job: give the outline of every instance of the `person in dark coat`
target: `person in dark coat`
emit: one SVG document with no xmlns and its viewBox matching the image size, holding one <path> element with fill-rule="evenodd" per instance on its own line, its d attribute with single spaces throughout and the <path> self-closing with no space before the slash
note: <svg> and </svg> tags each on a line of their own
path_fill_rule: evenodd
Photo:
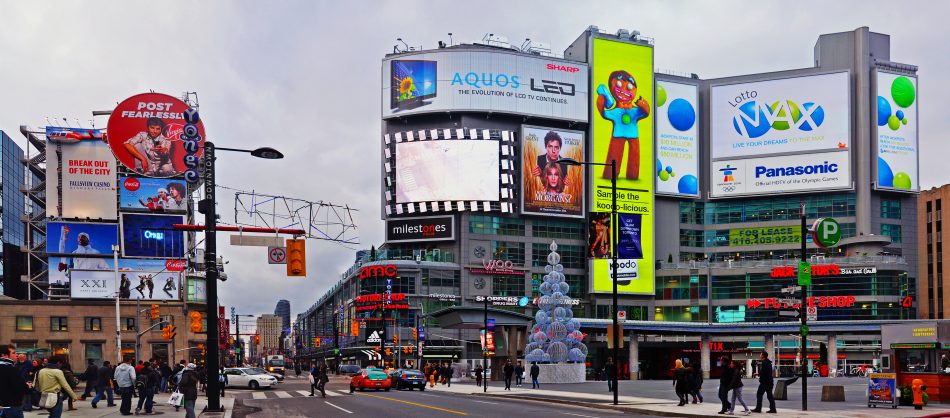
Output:
<svg viewBox="0 0 950 418">
<path fill-rule="evenodd" d="M 152 409 L 154 396 L 157 392 L 160 385 L 161 379 L 160 373 L 149 363 L 144 363 L 142 371 L 136 376 L 141 385 L 137 384 L 139 393 L 139 398 L 135 412 L 137 415 L 143 408 L 144 403 L 145 414 L 152 414 Z"/>
<path fill-rule="evenodd" d="M 692 397 L 692 404 L 702 403 L 704 399 L 701 391 L 703 382 L 703 371 L 698 367 L 695 366 L 688 368 L 690 371 L 690 383 L 691 389 L 690 394 Z"/>
<path fill-rule="evenodd" d="M 505 364 L 503 368 L 505 386 L 505 390 L 510 390 L 511 382 L 515 370 L 509 359 Z"/>
<path fill-rule="evenodd" d="M 483 378 L 484 370 L 480 364 L 479 364 L 475 366 L 474 372 L 476 381 L 476 385 L 479 387 L 481 386 Z"/>
<path fill-rule="evenodd" d="M 94 392 L 98 375 L 98 369 L 93 359 L 87 359 L 87 368 L 81 376 L 81 380 L 86 382 L 84 390 L 79 400 L 84 400 Z"/>
<path fill-rule="evenodd" d="M 719 358 L 720 368 L 720 382 L 718 390 L 718 396 L 722 404 L 721 411 L 717 412 L 720 414 L 724 414 L 731 408 L 731 404 L 728 399 L 729 387 L 732 380 L 732 375 L 733 371 L 729 366 L 729 360 L 725 355 Z"/>
<path fill-rule="evenodd" d="M 732 415 L 734 414 L 734 410 L 737 404 L 741 404 L 745 410 L 745 414 L 748 415 L 751 411 L 743 400 L 742 395 L 743 386 L 742 377 L 742 372 L 737 361 L 733 360 L 731 363 L 730 367 L 732 371 L 731 381 L 729 387 L 732 391 L 731 406 L 727 414 Z"/>
<path fill-rule="evenodd" d="M 185 417 L 188 418 L 196 418 L 195 411 L 195 404 L 198 397 L 198 386 L 200 380 L 195 370 L 195 365 L 192 363 L 188 363 L 183 372 L 178 386 L 180 391 L 183 395 L 184 401 L 184 407 L 186 412 Z"/>
<path fill-rule="evenodd" d="M 530 370 L 530 374 L 532 381 L 532 388 L 540 389 L 540 385 L 538 379 L 540 373 L 540 369 L 537 362 L 533 362 Z"/>
<path fill-rule="evenodd" d="M 604 368 L 604 373 L 608 383 L 608 391 L 611 392 L 613 391 L 614 376 L 616 375 L 617 371 L 615 363 L 613 361 L 612 357 L 608 357 L 607 362 Z"/>
<path fill-rule="evenodd" d="M 321 364 L 318 369 L 317 376 L 317 384 L 323 398 L 327 398 L 326 397 L 325 385 L 329 382 L 328 367 L 326 364 Z"/>
<path fill-rule="evenodd" d="M 524 367 L 520 361 L 516 364 L 515 370 L 516 386 L 518 387 L 522 386 L 523 382 L 523 378 L 525 370 Z"/>
<path fill-rule="evenodd" d="M 673 385 L 677 396 L 679 400 L 678 406 L 683 406 L 687 404 L 691 390 L 690 379 L 691 379 L 690 370 L 684 367 L 682 360 L 678 359 L 675 361 L 674 378 Z"/>
<path fill-rule="evenodd" d="M 453 376 L 454 372 L 452 368 L 451 363 L 446 363 L 442 369 L 441 374 L 443 377 L 443 382 L 449 387 L 451 387 L 451 380 Z"/>
<path fill-rule="evenodd" d="M 95 384 L 97 391 L 95 397 L 92 399 L 91 404 L 93 408 L 97 408 L 97 403 L 104 398 L 104 395 L 107 394 L 107 406 L 111 407 L 115 406 L 114 399 L 113 388 L 111 382 L 114 371 L 109 361 L 104 361 L 102 367 L 98 368 Z"/>
<path fill-rule="evenodd" d="M 770 407 L 767 413 L 777 413 L 774 397 L 772 392 L 774 384 L 774 376 L 772 361 L 768 358 L 768 354 L 765 350 L 760 353 L 759 372 L 759 386 L 756 395 L 756 407 L 751 411 L 758 413 L 762 411 L 761 408 L 763 399 L 763 395 L 767 395 Z"/>
<path fill-rule="evenodd" d="M 6 345 L 0 345 L 0 387 L 5 389 L 0 391 L 0 405 L 5 406 L 4 413 L 4 417 L 19 418 L 23 418 L 22 406 L 25 398 L 28 393 L 28 386 L 22 377 L 21 370 L 16 368 L 15 359 L 15 350 L 12 346 Z"/>
</svg>

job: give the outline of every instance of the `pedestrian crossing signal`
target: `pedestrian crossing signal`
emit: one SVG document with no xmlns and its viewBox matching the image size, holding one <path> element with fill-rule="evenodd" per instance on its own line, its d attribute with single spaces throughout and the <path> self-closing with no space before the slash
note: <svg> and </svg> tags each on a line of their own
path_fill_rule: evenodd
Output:
<svg viewBox="0 0 950 418">
<path fill-rule="evenodd" d="M 296 277 L 306 277 L 306 262 L 305 239 L 292 239 L 286 241 L 287 255 L 287 276 Z"/>
</svg>

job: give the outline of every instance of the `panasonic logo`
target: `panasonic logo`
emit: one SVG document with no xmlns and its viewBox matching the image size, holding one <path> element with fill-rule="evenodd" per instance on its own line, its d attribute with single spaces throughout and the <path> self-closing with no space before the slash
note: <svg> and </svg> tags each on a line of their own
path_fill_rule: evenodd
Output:
<svg viewBox="0 0 950 418">
<path fill-rule="evenodd" d="M 765 166 L 756 166 L 755 171 L 755 177 L 781 177 L 807 175 L 817 174 L 834 173 L 838 171 L 838 164 L 825 161 L 820 164 L 770 168 Z"/>
</svg>

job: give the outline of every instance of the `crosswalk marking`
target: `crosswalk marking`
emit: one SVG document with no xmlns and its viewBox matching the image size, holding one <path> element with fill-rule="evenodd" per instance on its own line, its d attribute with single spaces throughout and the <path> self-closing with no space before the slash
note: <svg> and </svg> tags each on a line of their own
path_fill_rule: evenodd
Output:
<svg viewBox="0 0 950 418">
<path fill-rule="evenodd" d="M 266 399 L 266 394 L 263 392 L 258 392 L 254 391 L 256 392 L 252 392 L 252 398 L 255 399 Z"/>
<path fill-rule="evenodd" d="M 309 396 L 310 394 L 311 393 L 305 390 L 299 390 L 296 392 L 303 396 Z"/>
<path fill-rule="evenodd" d="M 291 394 L 285 391 L 277 391 L 273 393 L 279 398 L 289 398 L 293 397 Z"/>
</svg>

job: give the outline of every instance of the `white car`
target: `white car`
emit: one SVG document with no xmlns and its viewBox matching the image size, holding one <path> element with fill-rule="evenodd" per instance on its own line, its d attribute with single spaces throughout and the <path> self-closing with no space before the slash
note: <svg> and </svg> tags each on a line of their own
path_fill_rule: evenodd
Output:
<svg viewBox="0 0 950 418">
<path fill-rule="evenodd" d="M 226 368 L 224 371 L 226 378 L 228 387 L 246 387 L 252 389 L 257 389 L 262 387 L 269 388 L 277 384 L 277 379 L 267 373 L 263 368 Z"/>
</svg>

